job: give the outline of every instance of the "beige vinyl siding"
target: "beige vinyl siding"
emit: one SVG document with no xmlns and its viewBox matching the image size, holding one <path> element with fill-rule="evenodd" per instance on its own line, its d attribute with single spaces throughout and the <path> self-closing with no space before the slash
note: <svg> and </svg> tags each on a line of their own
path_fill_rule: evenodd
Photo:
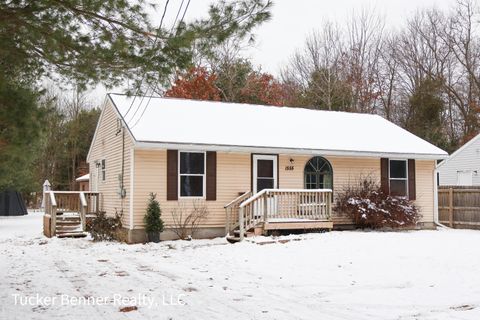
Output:
<svg viewBox="0 0 480 320">
<path fill-rule="evenodd" d="M 429 160 L 416 160 L 416 205 L 420 208 L 420 212 L 423 216 L 422 218 L 422 222 L 434 222 L 434 177 L 435 161 Z"/>
<path fill-rule="evenodd" d="M 333 174 L 333 185 L 334 193 L 343 190 L 346 185 L 353 183 L 359 180 L 360 177 L 370 177 L 378 182 L 380 178 L 380 160 L 377 158 L 356 158 L 334 157 L 323 157 L 328 160 L 332 166 Z M 304 169 L 306 164 L 313 156 L 281 155 L 279 162 L 279 174 L 280 178 L 279 183 L 280 188 L 304 188 Z M 285 170 L 285 166 L 293 166 L 295 170 L 289 171 Z M 294 160 L 293 164 L 290 162 L 290 158 Z"/>
<path fill-rule="evenodd" d="M 217 153 L 217 201 L 193 200 L 185 198 L 177 201 L 166 201 L 166 150 L 135 150 L 134 173 L 134 191 L 135 195 L 133 199 L 134 215 L 134 228 L 143 228 L 143 218 L 147 204 L 148 197 L 150 192 L 156 193 L 162 209 L 162 217 L 165 222 L 167 227 L 172 224 L 172 210 L 184 207 L 187 214 L 192 207 L 193 201 L 200 205 L 206 205 L 209 211 L 208 218 L 203 222 L 203 227 L 225 227 L 225 214 L 224 205 L 237 197 L 239 192 L 245 192 L 250 190 L 250 154 L 224 153 Z"/>
<path fill-rule="evenodd" d="M 135 195 L 133 199 L 134 213 L 134 228 L 143 228 L 143 219 L 149 193 L 155 192 L 163 210 L 162 216 L 167 226 L 172 224 L 172 211 L 176 208 L 183 206 L 188 211 L 191 207 L 193 199 L 181 199 L 177 201 L 166 201 L 166 150 L 136 150 L 135 152 L 134 191 Z M 217 152 L 217 201 L 195 200 L 200 204 L 204 204 L 208 207 L 209 213 L 208 219 L 204 222 L 203 227 L 223 227 L 225 223 L 224 205 L 231 201 L 241 192 L 251 190 L 251 155 L 243 153 L 227 153 Z M 340 157 L 325 157 L 332 165 L 334 176 L 334 194 L 338 194 L 347 186 L 358 181 L 360 177 L 370 177 L 376 181 L 380 179 L 380 158 Z M 417 204 L 420 208 L 424 217 L 422 221 L 433 222 L 433 161 L 426 161 L 416 160 L 417 189 Z M 292 155 L 279 155 L 279 188 L 304 188 L 303 170 L 307 162 L 312 156 Z M 295 170 L 285 170 L 285 166 L 293 166 Z M 294 160 L 292 165 L 290 159 Z"/>
<path fill-rule="evenodd" d="M 100 199 L 100 209 L 104 211 L 109 215 L 114 215 L 116 211 L 120 214 L 123 210 L 122 222 L 125 228 L 129 228 L 129 210 L 130 188 L 130 151 L 133 146 L 133 141 L 126 128 L 125 130 L 124 165 L 124 187 L 126 190 L 126 197 L 122 199 L 119 194 L 120 185 L 119 176 L 122 171 L 122 132 L 117 133 L 117 123 L 118 115 L 111 103 L 108 101 L 103 109 L 88 159 L 90 170 L 90 184 L 92 188 L 98 182 L 98 190 L 101 194 Z M 97 171 L 96 162 L 101 160 L 106 159 L 106 181 L 101 181 L 101 169 Z"/>
</svg>

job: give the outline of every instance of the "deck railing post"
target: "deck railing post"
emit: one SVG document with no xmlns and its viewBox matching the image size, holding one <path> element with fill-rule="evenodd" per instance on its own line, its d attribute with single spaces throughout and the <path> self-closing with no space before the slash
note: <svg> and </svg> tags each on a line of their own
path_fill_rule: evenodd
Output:
<svg viewBox="0 0 480 320">
<path fill-rule="evenodd" d="M 82 231 L 86 231 L 86 220 L 87 202 L 85 196 L 86 195 L 82 192 L 80 192 L 79 197 L 80 212 L 80 216 Z"/>
<path fill-rule="evenodd" d="M 269 193 L 267 191 L 264 195 L 264 200 L 263 198 L 264 203 L 263 207 L 264 207 L 263 217 L 264 223 L 267 223 L 268 219 L 268 197 Z"/>
<path fill-rule="evenodd" d="M 244 238 L 244 218 L 244 207 L 241 207 L 239 210 L 239 238 L 241 242 Z"/>
<path fill-rule="evenodd" d="M 48 195 L 49 197 L 50 202 L 50 206 L 51 210 L 50 209 L 51 219 L 51 235 L 52 237 L 56 235 L 56 229 L 57 209 L 57 203 L 54 192 L 52 191 L 50 191 Z"/>
<path fill-rule="evenodd" d="M 225 232 L 226 235 L 229 235 L 230 229 L 230 221 L 229 212 L 229 208 L 225 208 L 226 219 Z"/>
<path fill-rule="evenodd" d="M 100 193 L 96 193 L 95 198 L 95 212 L 97 216 L 100 210 Z"/>
<path fill-rule="evenodd" d="M 327 192 L 329 193 L 324 194 L 324 196 L 326 199 L 326 206 L 327 204 L 326 213 L 327 217 L 325 218 L 329 219 L 331 216 L 331 200 L 332 202 L 331 192 Z"/>
</svg>

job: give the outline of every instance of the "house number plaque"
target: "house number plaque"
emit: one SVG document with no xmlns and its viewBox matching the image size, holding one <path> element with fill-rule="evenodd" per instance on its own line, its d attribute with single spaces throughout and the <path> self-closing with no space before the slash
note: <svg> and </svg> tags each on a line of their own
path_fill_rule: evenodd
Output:
<svg viewBox="0 0 480 320">
<path fill-rule="evenodd" d="M 285 171 L 293 171 L 294 170 L 294 166 L 290 165 L 289 166 L 285 166 Z"/>
</svg>

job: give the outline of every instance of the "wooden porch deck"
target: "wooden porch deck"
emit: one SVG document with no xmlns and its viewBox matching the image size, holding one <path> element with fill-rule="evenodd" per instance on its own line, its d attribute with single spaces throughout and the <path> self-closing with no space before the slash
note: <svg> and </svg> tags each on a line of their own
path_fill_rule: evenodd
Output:
<svg viewBox="0 0 480 320">
<path fill-rule="evenodd" d="M 334 224 L 332 219 L 331 210 L 331 189 L 325 189 L 305 190 L 303 189 L 265 189 L 254 195 L 250 192 L 244 193 L 225 206 L 227 222 L 226 225 L 226 231 L 231 241 L 241 241 L 246 236 L 253 234 L 255 235 L 264 234 L 272 230 L 303 230 L 320 229 L 331 230 Z"/>
<path fill-rule="evenodd" d="M 299 220 L 279 219 L 274 221 L 269 221 L 263 225 L 263 230 L 287 230 L 318 229 L 333 229 L 333 221 L 311 220 Z"/>
</svg>

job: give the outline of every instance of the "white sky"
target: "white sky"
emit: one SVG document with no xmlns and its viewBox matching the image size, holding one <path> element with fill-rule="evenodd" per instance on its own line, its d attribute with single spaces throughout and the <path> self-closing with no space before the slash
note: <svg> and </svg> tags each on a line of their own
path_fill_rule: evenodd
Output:
<svg viewBox="0 0 480 320">
<path fill-rule="evenodd" d="M 455 0 L 327 0 L 274 0 L 274 6 L 272 10 L 272 17 L 270 21 L 260 26 L 255 32 L 257 41 L 255 46 L 246 53 L 247 57 L 251 59 L 255 65 L 260 65 L 264 71 L 277 75 L 282 65 L 286 63 L 296 49 L 302 47 L 306 36 L 313 30 L 319 28 L 324 20 L 329 20 L 339 24 L 345 23 L 354 11 L 364 8 L 374 8 L 377 12 L 385 17 L 386 25 L 393 28 L 399 27 L 418 9 L 434 6 L 445 10 L 455 4 Z M 209 0 L 191 0 L 185 20 L 207 15 Z M 166 25 L 171 25 L 182 0 L 171 0 L 167 13 Z M 94 96 L 104 96 L 106 90 L 100 87 L 93 92 Z M 163 12 L 164 1 L 150 1 L 158 3 L 158 10 Z M 155 16 L 153 21 L 159 21 L 159 16 Z"/>
</svg>

